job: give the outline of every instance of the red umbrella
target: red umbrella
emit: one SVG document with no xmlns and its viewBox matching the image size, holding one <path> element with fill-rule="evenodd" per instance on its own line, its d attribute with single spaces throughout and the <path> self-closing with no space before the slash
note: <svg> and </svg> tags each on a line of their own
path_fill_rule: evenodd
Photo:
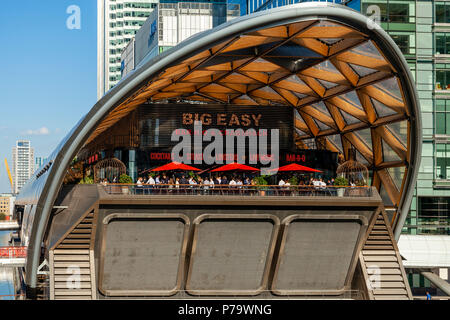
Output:
<svg viewBox="0 0 450 320">
<path fill-rule="evenodd" d="M 175 170 L 194 171 L 200 171 L 200 169 L 187 165 L 180 163 L 176 162 L 172 162 L 172 163 L 167 164 L 157 168 L 150 170 L 153 171 L 170 171 Z"/>
<path fill-rule="evenodd" d="M 281 167 L 277 169 L 272 169 L 272 171 L 297 171 L 314 172 L 322 172 L 322 171 L 314 169 L 301 165 L 294 163 L 287 165 Z"/>
<path fill-rule="evenodd" d="M 211 172 L 215 172 L 234 171 L 259 171 L 259 169 L 249 166 L 243 164 L 235 163 L 230 163 L 232 164 L 227 164 L 218 168 L 211 170 Z"/>
</svg>

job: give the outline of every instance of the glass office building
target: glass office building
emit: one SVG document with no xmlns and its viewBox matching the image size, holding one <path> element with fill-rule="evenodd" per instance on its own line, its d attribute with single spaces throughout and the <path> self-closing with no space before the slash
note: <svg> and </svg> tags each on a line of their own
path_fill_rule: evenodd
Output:
<svg viewBox="0 0 450 320">
<path fill-rule="evenodd" d="M 423 131 L 422 159 L 410 212 L 403 229 L 403 234 L 416 235 L 425 241 L 427 235 L 450 235 L 449 223 L 450 219 L 450 68 L 450 2 L 432 1 L 407 1 L 363 0 L 361 4 L 361 12 L 369 17 L 379 13 L 379 20 L 382 28 L 388 32 L 404 54 L 415 79 L 420 100 Z M 410 284 L 415 295 L 424 294 L 427 289 L 433 294 L 440 294 L 433 287 L 428 279 L 411 267 L 409 273 Z M 448 267 L 445 263 L 436 267 L 435 272 L 448 281 Z"/>
</svg>

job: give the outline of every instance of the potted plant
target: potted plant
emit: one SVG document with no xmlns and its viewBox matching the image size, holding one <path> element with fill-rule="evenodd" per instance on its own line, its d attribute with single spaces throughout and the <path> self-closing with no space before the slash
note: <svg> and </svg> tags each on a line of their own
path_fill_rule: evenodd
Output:
<svg viewBox="0 0 450 320">
<path fill-rule="evenodd" d="M 80 180 L 79 183 L 80 184 L 84 185 L 85 184 L 94 184 L 94 178 L 91 176 L 86 176 Z"/>
<path fill-rule="evenodd" d="M 298 178 L 295 176 L 292 177 L 288 180 L 290 184 L 290 185 L 294 186 L 298 185 Z"/>
<path fill-rule="evenodd" d="M 259 194 L 262 196 L 265 196 L 266 187 L 268 183 L 264 176 L 259 176 L 254 178 L 255 182 L 258 187 L 256 188 L 259 190 Z"/>
<path fill-rule="evenodd" d="M 119 178 L 119 183 L 123 185 L 122 188 L 122 192 L 123 194 L 127 194 L 129 193 L 129 189 L 126 185 L 134 183 L 131 177 L 126 174 L 122 174 Z"/>
<path fill-rule="evenodd" d="M 338 187 L 341 186 L 348 186 L 348 180 L 344 177 L 337 177 L 334 182 L 334 185 Z M 338 196 L 342 197 L 344 194 L 345 188 L 337 188 L 337 192 Z"/>
</svg>

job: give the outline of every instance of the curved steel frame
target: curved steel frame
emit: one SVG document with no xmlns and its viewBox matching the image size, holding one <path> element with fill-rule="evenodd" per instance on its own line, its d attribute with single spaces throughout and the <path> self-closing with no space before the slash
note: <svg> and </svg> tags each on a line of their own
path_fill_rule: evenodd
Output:
<svg viewBox="0 0 450 320">
<path fill-rule="evenodd" d="M 371 20 L 355 11 L 342 6 L 328 3 L 304 3 L 282 7 L 237 18 L 214 29 L 196 35 L 170 50 L 148 62 L 122 81 L 105 95 L 76 126 L 62 142 L 48 160 L 53 164 L 40 178 L 33 177 L 24 189 L 17 201 L 18 205 L 32 204 L 36 205 L 36 212 L 32 223 L 28 249 L 28 256 L 26 268 L 26 283 L 30 289 L 36 288 L 41 245 L 49 220 L 53 205 L 69 165 L 92 133 L 100 123 L 111 111 L 156 74 L 186 58 L 196 54 L 228 39 L 243 33 L 284 24 L 314 19 L 326 19 L 346 24 L 363 31 L 375 41 L 389 60 L 398 70 L 398 76 L 405 91 L 406 104 L 410 112 L 411 133 L 410 138 L 410 164 L 405 182 L 405 188 L 399 203 L 399 215 L 395 227 L 395 237 L 398 238 L 407 215 L 412 198 L 421 156 L 421 127 L 419 101 L 412 76 L 408 66 L 400 50 L 386 32 L 380 28 L 369 29 L 373 24 Z"/>
</svg>

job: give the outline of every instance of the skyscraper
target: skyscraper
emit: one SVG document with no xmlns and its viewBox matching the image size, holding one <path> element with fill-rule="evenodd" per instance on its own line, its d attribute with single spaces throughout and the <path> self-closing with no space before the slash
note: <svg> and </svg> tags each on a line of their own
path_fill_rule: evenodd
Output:
<svg viewBox="0 0 450 320">
<path fill-rule="evenodd" d="M 13 190 L 16 195 L 20 190 L 26 183 L 30 178 L 34 172 L 34 148 L 31 147 L 30 141 L 24 140 L 18 140 L 15 146 L 12 150 L 12 159 L 13 163 L 12 166 L 13 186 Z"/>
<path fill-rule="evenodd" d="M 114 0 L 97 0 L 98 4 L 98 29 L 98 64 L 97 91 L 99 99 L 121 79 L 121 53 L 128 43 L 134 36 L 137 30 L 138 31 L 159 1 L 157 0 L 144 0 L 136 1 Z"/>
</svg>

